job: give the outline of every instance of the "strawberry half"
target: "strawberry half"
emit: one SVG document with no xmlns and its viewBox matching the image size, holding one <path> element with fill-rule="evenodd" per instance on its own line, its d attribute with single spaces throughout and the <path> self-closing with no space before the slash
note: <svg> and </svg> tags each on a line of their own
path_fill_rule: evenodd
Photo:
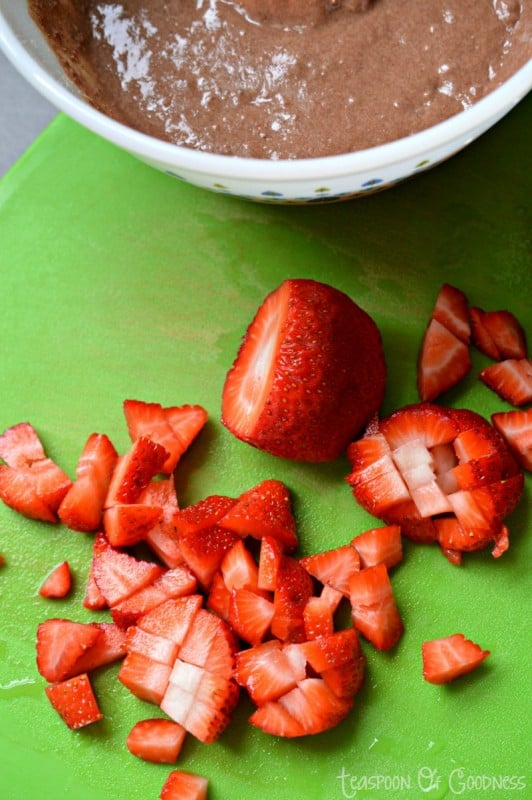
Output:
<svg viewBox="0 0 532 800">
<path fill-rule="evenodd" d="M 46 687 L 45 692 L 52 705 L 70 729 L 78 729 L 98 721 L 103 718 L 93 691 L 89 677 L 85 674 L 81 674 L 58 683 Z"/>
<path fill-rule="evenodd" d="M 521 325 L 514 315 L 507 310 L 493 311 L 486 312 L 476 307 L 471 307 L 469 311 L 471 323 L 473 342 L 479 350 L 489 357 L 497 361 L 508 359 L 521 359 L 527 357 L 527 348 L 525 334 Z"/>
<path fill-rule="evenodd" d="M 516 406 L 520 406 L 532 403 L 532 360 L 527 358 L 508 359 L 484 368 L 479 374 L 480 380 L 509 404 Z"/>
<path fill-rule="evenodd" d="M 444 684 L 472 671 L 486 658 L 490 655 L 490 651 L 484 650 L 477 644 L 465 638 L 463 634 L 455 634 L 450 636 L 425 642 L 422 645 L 423 677 L 429 682 L 436 684 Z"/>
<path fill-rule="evenodd" d="M 39 594 L 43 597 L 51 599 L 62 599 L 68 595 L 72 586 L 72 577 L 69 565 L 67 561 L 63 561 L 55 567 L 42 584 L 39 590 Z"/>
<path fill-rule="evenodd" d="M 532 471 L 532 409 L 520 409 L 504 412 L 499 412 L 492 414 L 491 419 L 494 426 L 504 438 L 515 457 L 522 467 L 528 471 Z"/>
<path fill-rule="evenodd" d="M 126 738 L 126 746 L 131 754 L 144 760 L 156 763 L 175 763 L 181 750 L 187 731 L 180 725 L 171 720 L 162 718 L 152 718 L 139 721 L 133 727 Z"/>
<path fill-rule="evenodd" d="M 161 791 L 160 800 L 207 800 L 208 780 L 202 776 L 184 771 L 174 770 L 168 776 Z"/>
<path fill-rule="evenodd" d="M 328 285 L 307 279 L 288 279 L 265 299 L 248 328 L 233 365 L 226 378 L 222 399 L 222 422 L 237 438 L 277 456 L 312 462 L 328 461 L 338 457 L 380 407 L 384 394 L 386 371 L 380 332 L 371 317 L 342 292 Z"/>
<path fill-rule="evenodd" d="M 76 468 L 76 480 L 67 493 L 59 506 L 58 513 L 60 520 L 72 530 L 83 531 L 97 531 L 101 526 L 104 502 L 108 491 L 111 479 L 118 457 L 116 450 L 106 435 L 94 433 L 90 435 L 83 449 Z"/>
</svg>

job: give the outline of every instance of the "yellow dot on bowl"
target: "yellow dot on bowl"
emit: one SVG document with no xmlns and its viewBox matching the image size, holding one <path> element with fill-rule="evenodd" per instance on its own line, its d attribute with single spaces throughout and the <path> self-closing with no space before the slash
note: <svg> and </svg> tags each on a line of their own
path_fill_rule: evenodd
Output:
<svg viewBox="0 0 532 800">
<path fill-rule="evenodd" d="M 424 160 L 420 162 L 416 165 L 416 169 L 419 168 L 421 168 L 428 165 L 431 162 L 427 159 Z"/>
</svg>

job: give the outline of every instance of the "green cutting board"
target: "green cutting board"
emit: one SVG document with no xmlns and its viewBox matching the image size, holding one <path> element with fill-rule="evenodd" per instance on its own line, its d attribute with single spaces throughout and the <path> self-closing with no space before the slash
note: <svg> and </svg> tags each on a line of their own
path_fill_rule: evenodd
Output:
<svg viewBox="0 0 532 800">
<path fill-rule="evenodd" d="M 466 291 L 471 304 L 490 309 L 508 307 L 521 319 L 532 342 L 531 157 L 532 103 L 528 99 L 474 145 L 445 164 L 391 190 L 345 204 L 305 207 L 261 205 L 203 191 L 154 171 L 60 115 L 0 184 L 0 429 L 28 419 L 38 430 L 49 454 L 73 477 L 80 450 L 90 432 L 106 432 L 121 453 L 129 444 L 121 403 L 127 397 L 169 404 L 200 403 L 209 411 L 210 422 L 177 468 L 176 479 L 181 506 L 213 493 L 237 494 L 270 476 L 285 481 L 292 493 L 303 554 L 339 545 L 376 523 L 356 505 L 345 482 L 346 459 L 326 465 L 304 465 L 282 461 L 237 442 L 219 423 L 221 387 L 246 327 L 264 296 L 288 276 L 323 280 L 348 293 L 377 320 L 383 335 L 390 374 L 383 413 L 416 399 L 415 366 L 419 343 L 440 285 L 447 281 Z M 434 547 L 405 544 L 404 562 L 393 571 L 392 582 L 407 631 L 393 653 L 379 653 L 363 642 L 368 661 L 367 680 L 350 717 L 334 730 L 315 737 L 288 741 L 269 737 L 246 723 L 252 706 L 243 699 L 222 739 L 209 746 L 188 738 L 178 764 L 210 778 L 210 800 L 242 800 L 249 796 L 282 800 L 469 798 L 484 800 L 532 796 L 530 656 L 531 475 L 522 503 L 510 518 L 511 548 L 497 561 L 487 551 L 466 556 L 462 567 L 451 566 Z M 0 509 L 0 551 L 7 562 L 0 572 L 0 798 L 24 800 L 35 797 L 76 800 L 156 800 L 170 767 L 141 762 L 126 751 L 125 738 L 135 721 L 154 714 L 155 708 L 133 697 L 116 679 L 118 665 L 99 670 L 93 681 L 105 720 L 78 732 L 68 730 L 48 703 L 35 663 L 34 637 L 38 622 L 55 615 L 78 620 L 107 619 L 81 607 L 93 537 L 56 526 L 26 520 L 2 505 Z M 431 686 L 421 678 L 421 641 L 461 631 L 493 654 L 475 673 L 446 687 Z M 488 414 L 507 407 L 476 378 L 487 359 L 474 352 L 472 374 L 443 401 Z M 67 601 L 43 601 L 37 590 L 48 570 L 67 558 L 75 575 L 75 592 Z"/>
</svg>

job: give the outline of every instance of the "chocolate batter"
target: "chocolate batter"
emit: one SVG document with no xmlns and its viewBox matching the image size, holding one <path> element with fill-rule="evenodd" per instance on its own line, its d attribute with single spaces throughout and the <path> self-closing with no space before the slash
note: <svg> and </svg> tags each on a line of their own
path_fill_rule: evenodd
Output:
<svg viewBox="0 0 532 800">
<path fill-rule="evenodd" d="M 519 69 L 532 56 L 532 0 L 272 0 L 123 0 L 114 3 L 99 0 L 29 0 L 30 13 L 47 35 L 63 67 L 94 106 L 127 125 L 170 142 L 210 152 L 270 159 L 291 159 L 344 153 L 377 145 L 420 131 L 472 105 Z"/>
</svg>

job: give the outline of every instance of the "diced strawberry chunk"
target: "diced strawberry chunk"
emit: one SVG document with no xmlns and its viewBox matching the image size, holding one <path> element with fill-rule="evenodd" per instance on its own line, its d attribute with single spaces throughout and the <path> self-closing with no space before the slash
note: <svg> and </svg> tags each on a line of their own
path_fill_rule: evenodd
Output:
<svg viewBox="0 0 532 800">
<path fill-rule="evenodd" d="M 301 558 L 300 563 L 310 574 L 324 585 L 328 585 L 336 589 L 346 596 L 349 596 L 349 588 L 351 575 L 360 569 L 360 558 L 358 552 L 348 544 L 333 549 Z"/>
<path fill-rule="evenodd" d="M 262 641 L 270 628 L 274 613 L 274 607 L 273 602 L 246 588 L 232 589 L 229 608 L 228 622 L 239 637 L 252 645 Z"/>
<path fill-rule="evenodd" d="M 492 311 L 486 312 L 476 307 L 471 307 L 469 311 L 472 330 L 472 340 L 479 350 L 489 357 L 497 361 L 512 358 L 526 358 L 527 350 L 525 335 L 522 327 L 516 317 L 508 310 Z"/>
<path fill-rule="evenodd" d="M 229 609 L 231 594 L 224 581 L 223 574 L 219 571 L 214 574 L 212 579 L 206 603 L 207 608 L 215 613 L 223 619 L 228 620 L 229 616 Z"/>
<path fill-rule="evenodd" d="M 171 669 L 171 666 L 158 662 L 140 652 L 130 652 L 122 663 L 117 677 L 136 697 L 159 706 L 167 689 Z"/>
<path fill-rule="evenodd" d="M 347 715 L 352 708 L 353 702 L 351 698 L 340 698 L 331 691 L 323 679 L 319 678 L 307 678 L 298 683 L 297 687 L 279 698 L 276 702 L 284 708 L 300 725 L 306 735 L 315 735 L 338 725 Z M 261 708 L 266 708 L 268 704 Z"/>
<path fill-rule="evenodd" d="M 259 706 L 271 700 L 275 700 L 287 692 L 296 687 L 298 680 L 302 680 L 305 676 L 305 670 L 298 673 L 279 640 L 272 639 L 237 653 L 235 664 L 235 678 L 240 685 L 246 688 L 252 700 Z"/>
<path fill-rule="evenodd" d="M 259 556 L 257 585 L 259 589 L 270 591 L 274 591 L 277 581 L 277 577 L 283 549 L 278 539 L 270 536 L 264 536 L 261 540 Z"/>
<path fill-rule="evenodd" d="M 93 624 L 100 630 L 100 636 L 96 639 L 95 643 L 85 650 L 81 656 L 77 660 L 68 674 L 68 678 L 80 673 L 89 673 L 96 669 L 122 659 L 126 654 L 126 637 L 125 632 L 112 623 L 102 622 Z"/>
<path fill-rule="evenodd" d="M 472 365 L 468 345 L 457 337 L 437 320 L 433 318 L 425 332 L 418 359 L 417 372 L 417 385 L 419 397 L 422 402 L 433 401 L 441 394 L 451 389 L 470 372 Z"/>
<path fill-rule="evenodd" d="M 197 579 L 203 589 L 208 591 L 214 575 L 220 568 L 225 555 L 229 552 L 239 538 L 238 534 L 220 527 L 218 524 L 214 526 L 179 535 L 179 545 L 181 553 L 186 563 Z"/>
<path fill-rule="evenodd" d="M 95 546 L 95 551 L 92 562 L 94 578 L 107 604 L 111 607 L 116 605 L 140 589 L 152 582 L 164 572 L 164 568 L 152 562 L 140 560 L 111 546 L 103 534 L 97 534 Z"/>
<path fill-rule="evenodd" d="M 146 533 L 145 540 L 157 556 L 167 567 L 174 568 L 184 563 L 179 546 L 175 517 L 179 510 L 173 475 L 165 479 L 151 481 L 139 497 L 139 502 L 145 504 L 162 508 L 162 515 L 158 522 Z"/>
<path fill-rule="evenodd" d="M 136 503 L 141 495 L 155 475 L 161 471 L 168 455 L 166 450 L 159 444 L 145 437 L 140 437 L 132 445 L 128 452 L 118 458 L 111 480 L 105 501 L 104 507 L 108 508 L 116 504 L 129 503 Z"/>
<path fill-rule="evenodd" d="M 40 439 L 34 427 L 29 422 L 22 422 L 14 425 L 4 431 L 0 436 L 0 458 L 9 466 L 13 468 L 27 467 L 32 465 L 33 462 L 45 459 L 46 455 Z"/>
<path fill-rule="evenodd" d="M 520 406 L 532 403 L 532 360 L 527 358 L 520 359 L 508 359 L 484 368 L 479 375 L 482 382 L 507 402 L 515 406 Z"/>
<path fill-rule="evenodd" d="M 137 757 L 150 762 L 171 764 L 176 762 L 182 747 L 187 731 L 180 725 L 172 720 L 161 718 L 139 720 L 133 727 L 126 738 L 126 745 L 129 751 Z"/>
<path fill-rule="evenodd" d="M 403 632 L 403 624 L 397 608 L 387 569 L 384 564 L 379 564 L 373 567 L 368 567 L 353 575 L 351 581 L 351 601 L 354 627 L 379 650 L 387 650 L 393 647 L 397 643 Z"/>
<path fill-rule="evenodd" d="M 230 591 L 243 588 L 253 591 L 258 591 L 258 566 L 251 553 L 246 547 L 242 539 L 238 539 L 232 547 L 225 554 L 221 563 L 220 568 L 226 588 Z"/>
<path fill-rule="evenodd" d="M 306 639 L 314 639 L 332 634 L 334 629 L 334 622 L 333 613 L 330 605 L 326 598 L 312 596 L 308 600 L 304 610 L 304 626 Z"/>
<path fill-rule="evenodd" d="M 487 650 L 483 650 L 475 643 L 465 638 L 463 634 L 455 634 L 450 636 L 424 642 L 422 646 L 423 672 L 424 679 L 432 683 L 439 684 L 446 683 L 472 671 L 491 653 Z"/>
<path fill-rule="evenodd" d="M 241 494 L 236 503 L 224 516 L 219 522 L 221 526 L 242 536 L 250 536 L 260 539 L 266 536 L 270 536 L 278 540 L 286 551 L 292 551 L 297 547 L 298 541 L 295 520 L 292 513 L 290 494 L 286 486 L 278 480 L 268 479 Z"/>
<path fill-rule="evenodd" d="M 236 502 L 233 498 L 221 495 L 211 495 L 196 503 L 179 510 L 175 517 L 174 522 L 179 536 L 186 536 L 215 526 L 222 517 L 233 507 Z"/>
<path fill-rule="evenodd" d="M 471 333 L 470 324 L 468 302 L 466 295 L 460 290 L 449 284 L 443 284 L 437 296 L 432 314 L 432 318 L 436 319 L 440 324 L 444 326 L 458 338 L 466 344 L 469 343 Z"/>
<path fill-rule="evenodd" d="M 157 606 L 139 619 L 137 624 L 143 630 L 156 635 L 161 636 L 180 646 L 182 645 L 193 621 L 201 609 L 203 598 L 199 595 L 196 594 L 177 598 L 169 599 Z"/>
<path fill-rule="evenodd" d="M 165 782 L 162 789 L 159 800 L 206 800 L 207 796 L 208 780 L 202 776 L 182 771 L 175 770 L 170 773 Z"/>
<path fill-rule="evenodd" d="M 103 526 L 105 534 L 110 544 L 115 547 L 126 547 L 131 546 L 145 539 L 151 530 L 160 520 L 162 516 L 162 508 L 138 503 L 130 503 L 126 504 L 117 504 L 105 510 L 103 516 Z"/>
<path fill-rule="evenodd" d="M 370 529 L 356 536 L 350 543 L 360 555 L 361 566 L 365 568 L 382 563 L 389 569 L 401 562 L 403 556 L 401 532 L 400 525 L 392 525 Z"/>
<path fill-rule="evenodd" d="M 138 653 L 152 660 L 166 665 L 172 667 L 179 651 L 179 644 L 171 641 L 163 636 L 146 631 L 137 626 L 130 626 L 127 630 L 127 632 L 123 631 L 126 638 L 127 653 Z"/>
<path fill-rule="evenodd" d="M 255 727 L 259 728 L 266 733 L 280 737 L 289 738 L 293 738 L 305 735 L 307 732 L 302 724 L 283 706 L 277 701 L 269 701 L 260 706 L 249 718 L 249 722 Z"/>
<path fill-rule="evenodd" d="M 305 640 L 304 611 L 307 601 L 313 593 L 313 586 L 311 577 L 301 564 L 291 556 L 283 555 L 279 567 L 277 583 L 274 595 L 274 605 L 275 609 L 271 627 L 272 634 L 283 641 L 299 642 Z"/>
<path fill-rule="evenodd" d="M 504 438 L 516 458 L 521 466 L 528 471 L 532 471 L 532 408 L 493 413 L 491 418 L 494 426 Z"/>
<path fill-rule="evenodd" d="M 113 619 L 120 627 L 125 628 L 136 623 L 140 616 L 145 615 L 154 608 L 169 599 L 193 594 L 197 587 L 196 579 L 186 567 L 179 566 L 173 569 L 164 572 L 152 582 L 135 592 L 127 598 L 112 607 L 111 612 Z"/>
<path fill-rule="evenodd" d="M 72 587 L 72 577 L 70 567 L 68 561 L 63 561 L 55 567 L 45 580 L 39 589 L 39 593 L 42 597 L 54 599 L 60 599 L 65 597 L 69 594 Z"/>
<path fill-rule="evenodd" d="M 76 470 L 76 480 L 63 499 L 58 510 L 58 515 L 61 521 L 71 529 L 79 531 L 97 531 L 101 526 L 103 508 L 113 472 L 118 458 L 118 454 L 108 437 L 104 434 L 93 433 L 88 437 L 78 462 Z"/>
<path fill-rule="evenodd" d="M 102 634 L 99 626 L 93 623 L 80 623 L 60 618 L 52 618 L 46 620 L 38 625 L 36 646 L 38 671 L 48 682 L 53 683 L 61 681 L 71 673 L 73 667 L 84 653 L 95 644 Z"/>
<path fill-rule="evenodd" d="M 63 681 L 47 686 L 45 692 L 53 707 L 60 715 L 69 728 L 78 729 L 98 721 L 103 718 L 91 685 L 89 678 L 85 673 Z"/>
<path fill-rule="evenodd" d="M 302 643 L 301 648 L 308 662 L 315 671 L 320 674 L 329 669 L 351 663 L 361 655 L 362 651 L 357 633 L 354 628 L 349 628 L 337 631 L 327 636 L 321 637 Z"/>
</svg>

